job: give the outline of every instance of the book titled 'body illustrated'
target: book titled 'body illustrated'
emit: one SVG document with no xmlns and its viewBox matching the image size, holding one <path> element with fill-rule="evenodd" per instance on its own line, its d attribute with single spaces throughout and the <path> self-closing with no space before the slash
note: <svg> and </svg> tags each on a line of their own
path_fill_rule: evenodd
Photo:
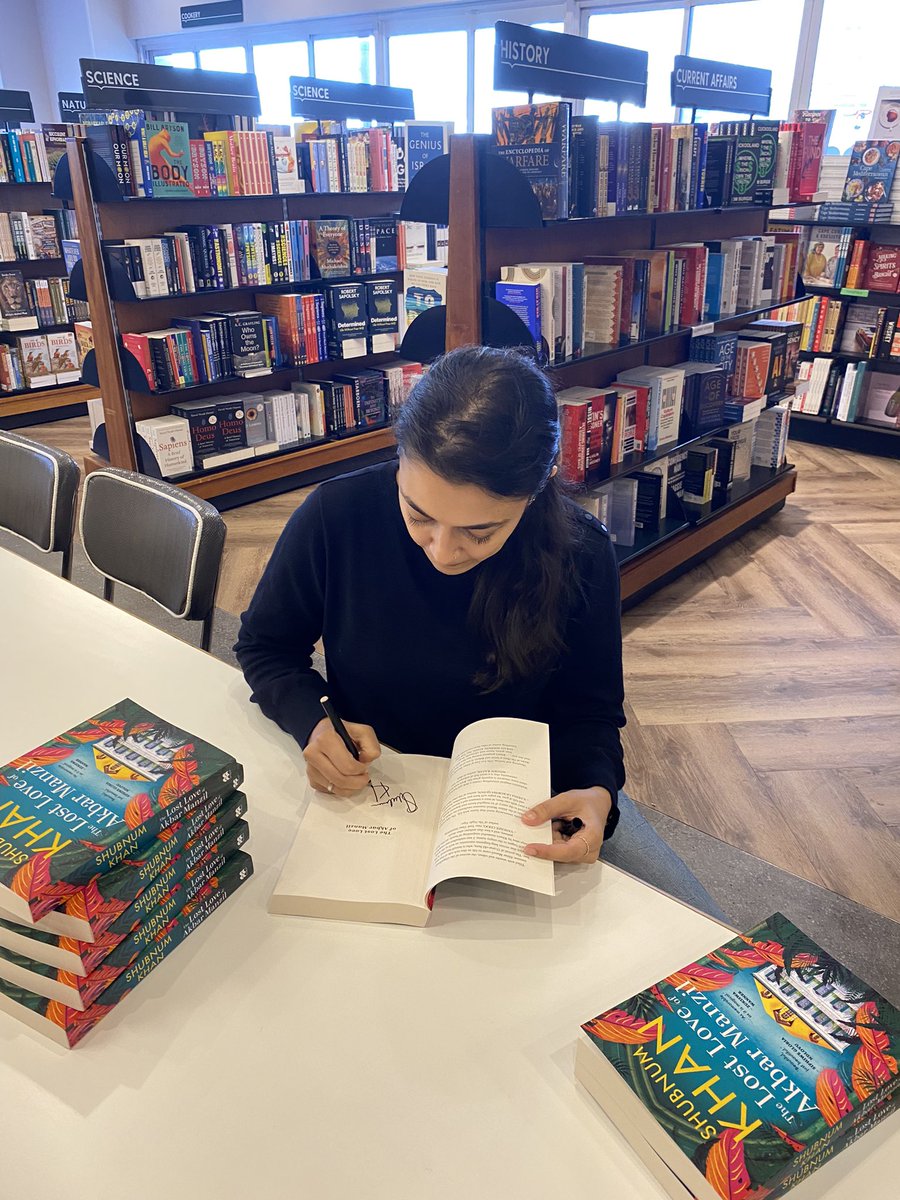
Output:
<svg viewBox="0 0 900 1200">
<path fill-rule="evenodd" d="M 243 774 L 230 755 L 159 718 L 131 700 L 125 700 L 0 767 L 0 907 L 16 919 L 32 923 L 65 903 L 66 898 L 144 847 L 166 828 L 211 797 L 229 795 Z"/>
<path fill-rule="evenodd" d="M 684 1188 L 671 1187 L 670 1195 L 693 1195 L 703 1200 L 775 1200 L 855 1139 L 877 1107 L 888 1116 L 900 1085 L 897 1056 L 900 1046 L 900 1012 L 829 955 L 779 913 L 758 926 L 585 1023 L 576 1055 L 576 1076 L 649 1165 L 658 1155 Z"/>
</svg>

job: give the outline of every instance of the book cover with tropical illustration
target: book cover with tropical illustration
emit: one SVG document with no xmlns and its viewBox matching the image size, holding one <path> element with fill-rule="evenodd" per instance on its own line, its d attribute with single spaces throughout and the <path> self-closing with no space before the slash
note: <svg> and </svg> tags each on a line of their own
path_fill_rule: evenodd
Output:
<svg viewBox="0 0 900 1200">
<path fill-rule="evenodd" d="M 32 750 L 0 768 L 0 906 L 16 918 L 34 922 L 64 903 L 67 897 L 134 854 L 181 817 L 214 795 L 225 797 L 235 788 L 237 765 L 229 755 L 126 699 Z"/>
<path fill-rule="evenodd" d="M 900 1012 L 779 913 L 759 925 L 583 1025 L 595 1053 L 604 1056 L 662 1129 L 723 1200 L 761 1200 L 796 1179 L 821 1148 L 847 1132 L 866 1111 L 885 1099 L 899 1083 L 897 1057 L 900 1046 Z"/>
<path fill-rule="evenodd" d="M 205 886 L 155 938 L 150 948 L 117 976 L 101 994 L 100 998 L 82 1011 L 67 1006 L 56 1000 L 49 999 L 19 985 L 0 979 L 0 1008 L 65 1046 L 73 1047 L 158 965 L 189 936 L 232 894 L 253 874 L 253 865 L 250 855 L 238 850 L 225 863 L 220 873 L 212 877 Z"/>
</svg>

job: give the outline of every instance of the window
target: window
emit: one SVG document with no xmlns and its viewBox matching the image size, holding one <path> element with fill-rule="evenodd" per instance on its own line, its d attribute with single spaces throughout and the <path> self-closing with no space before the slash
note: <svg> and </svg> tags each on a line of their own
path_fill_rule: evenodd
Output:
<svg viewBox="0 0 900 1200">
<path fill-rule="evenodd" d="M 803 10 L 803 0 L 741 0 L 743 2 L 697 6 L 692 9 L 692 15 L 689 54 L 698 57 L 726 61 L 738 61 L 744 65 L 770 69 L 772 73 L 772 95 L 770 114 L 773 118 L 786 119 L 790 116 L 790 103 Z M 697 117 L 703 120 L 733 119 L 742 114 L 701 112 Z M 852 7 L 855 11 L 859 8 L 854 0 Z"/>
<path fill-rule="evenodd" d="M 474 86 L 474 131 L 482 133 L 491 133 L 491 110 L 496 107 L 527 103 L 527 94 L 523 92 L 495 91 L 493 87 L 495 40 L 495 30 L 493 26 L 475 29 Z M 532 27 L 556 32 L 564 32 L 562 22 L 533 23 Z M 556 98 L 535 93 L 535 102 Z"/>
<path fill-rule="evenodd" d="M 453 121 L 455 133 L 468 131 L 467 108 L 467 34 L 463 29 L 441 32 L 394 35 L 389 38 L 390 85 L 413 89 L 416 119 Z"/>
<path fill-rule="evenodd" d="M 194 69 L 197 67 L 196 56 L 193 51 L 182 51 L 169 53 L 155 54 L 153 60 L 155 65 L 161 65 L 182 68 Z"/>
<path fill-rule="evenodd" d="M 851 4 L 838 4 L 831 0 L 825 0 L 810 99 L 810 107 L 837 109 L 828 147 L 832 153 L 848 154 L 855 140 L 867 138 L 877 92 L 881 86 L 893 86 L 900 78 L 897 49 L 897 35 L 900 31 L 900 23 L 893 0 L 856 0 Z"/>
<path fill-rule="evenodd" d="M 628 103 L 622 105 L 622 118 L 628 120 L 673 121 L 674 111 L 671 102 L 670 80 L 675 55 L 680 52 L 684 19 L 684 8 L 670 8 L 657 10 L 595 14 L 590 17 L 587 34 L 591 39 L 647 51 L 649 56 L 648 65 L 648 86 L 646 107 L 642 109 Z M 584 112 L 600 114 L 602 120 L 615 120 L 617 106 L 611 102 L 585 101 Z"/>
<path fill-rule="evenodd" d="M 308 45 L 306 40 L 257 45 L 253 46 L 253 62 L 259 91 L 262 121 L 266 123 L 284 124 L 292 122 L 289 80 L 291 76 L 306 76 L 310 74 Z"/>
<path fill-rule="evenodd" d="M 320 78 L 351 83 L 376 83 L 374 37 L 363 37 L 316 38 L 313 44 L 314 74 Z"/>
<path fill-rule="evenodd" d="M 247 57 L 245 48 L 241 46 L 234 47 L 218 47 L 199 50 L 200 65 L 202 69 L 226 72 L 247 73 Z"/>
</svg>

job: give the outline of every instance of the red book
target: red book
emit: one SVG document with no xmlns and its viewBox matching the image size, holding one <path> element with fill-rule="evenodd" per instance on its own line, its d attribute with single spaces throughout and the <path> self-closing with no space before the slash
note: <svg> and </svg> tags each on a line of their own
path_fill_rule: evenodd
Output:
<svg viewBox="0 0 900 1200">
<path fill-rule="evenodd" d="M 156 389 L 156 383 L 152 367 L 149 345 L 146 335 L 135 333 L 123 333 L 122 342 L 124 346 L 134 357 L 138 362 L 146 377 L 151 391 Z"/>
<path fill-rule="evenodd" d="M 896 292 L 900 286 L 900 246 L 891 245 L 871 244 L 862 287 L 873 291 L 886 292 Z"/>
<path fill-rule="evenodd" d="M 862 279 L 864 275 L 868 248 L 869 244 L 865 239 L 857 238 L 854 242 L 845 282 L 845 287 L 852 290 L 860 288 Z"/>
<path fill-rule="evenodd" d="M 562 401 L 559 406 L 561 433 L 561 470 L 563 478 L 569 482 L 579 483 L 584 482 L 586 471 L 588 427 L 588 412 L 589 400 Z"/>
<path fill-rule="evenodd" d="M 827 126 L 823 123 L 802 122 L 798 124 L 799 133 L 795 133 L 794 141 L 800 143 L 800 164 L 798 170 L 798 193 L 801 198 L 811 196 L 817 191 Z"/>
<path fill-rule="evenodd" d="M 815 351 L 821 350 L 821 340 L 827 317 L 828 307 L 828 303 L 827 299 L 823 297 L 819 297 L 817 301 L 817 306 L 815 316 L 814 330 L 811 349 Z"/>
</svg>

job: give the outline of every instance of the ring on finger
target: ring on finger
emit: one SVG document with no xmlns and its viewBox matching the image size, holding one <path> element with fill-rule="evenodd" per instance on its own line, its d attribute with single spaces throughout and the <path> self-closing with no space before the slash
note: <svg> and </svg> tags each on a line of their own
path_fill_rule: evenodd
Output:
<svg viewBox="0 0 900 1200">
<path fill-rule="evenodd" d="M 592 853 L 591 847 L 587 839 L 581 833 L 577 833 L 573 836 L 577 838 L 583 842 L 585 848 L 582 857 L 586 857 Z"/>
</svg>

